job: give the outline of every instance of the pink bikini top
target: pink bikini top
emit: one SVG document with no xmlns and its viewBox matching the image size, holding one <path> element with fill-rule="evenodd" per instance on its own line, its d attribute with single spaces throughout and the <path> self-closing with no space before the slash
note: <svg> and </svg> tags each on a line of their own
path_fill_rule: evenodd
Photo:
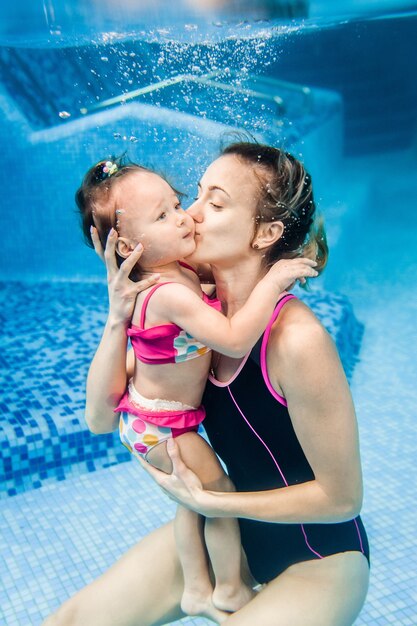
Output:
<svg viewBox="0 0 417 626">
<path fill-rule="evenodd" d="M 147 306 L 151 297 L 157 289 L 169 283 L 162 283 L 154 286 L 145 298 L 141 311 L 140 326 L 132 324 L 126 333 L 130 338 L 135 355 L 142 362 L 149 364 L 163 364 L 184 362 L 206 354 L 210 349 L 198 341 L 174 323 L 163 324 L 146 329 L 144 327 Z M 209 298 L 203 291 L 203 302 L 219 311 L 221 310 L 221 302 L 216 298 Z"/>
</svg>

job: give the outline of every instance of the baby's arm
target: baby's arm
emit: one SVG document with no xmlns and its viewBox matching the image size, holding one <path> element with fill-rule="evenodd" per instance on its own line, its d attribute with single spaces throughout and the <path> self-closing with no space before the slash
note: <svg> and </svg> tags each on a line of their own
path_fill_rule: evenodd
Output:
<svg viewBox="0 0 417 626">
<path fill-rule="evenodd" d="M 304 257 L 290 260 L 281 260 L 272 267 L 264 278 L 255 287 L 246 303 L 234 316 L 229 319 L 203 302 L 199 296 L 183 285 L 173 284 L 168 284 L 154 294 L 155 303 L 160 311 L 165 311 L 169 320 L 179 326 L 202 343 L 215 350 L 229 356 L 237 358 L 245 355 L 254 345 L 265 329 L 271 316 L 279 294 L 291 285 L 295 280 L 318 275 L 314 268 L 315 262 Z"/>
</svg>

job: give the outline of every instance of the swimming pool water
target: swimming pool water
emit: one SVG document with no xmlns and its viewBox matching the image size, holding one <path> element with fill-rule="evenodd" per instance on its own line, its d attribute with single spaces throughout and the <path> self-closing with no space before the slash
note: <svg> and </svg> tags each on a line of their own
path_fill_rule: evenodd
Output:
<svg viewBox="0 0 417 626">
<path fill-rule="evenodd" d="M 99 436 L 92 435 L 87 429 L 84 417 L 85 383 L 90 362 L 100 339 L 106 316 L 107 289 L 104 283 L 40 283 L 32 284 L 11 282 L 0 284 L 0 303 L 4 320 L 1 347 L 0 385 L 2 389 L 1 455 L 0 466 L 0 499 L 34 488 L 39 488 L 52 480 L 61 481 L 72 475 L 95 471 L 130 459 L 130 455 L 120 443 L 118 433 Z M 352 374 L 359 350 L 363 327 L 356 319 L 346 298 L 321 292 L 299 294 L 313 309 L 336 341 L 348 377 Z"/>
<path fill-rule="evenodd" d="M 199 89 L 165 91 L 163 107 L 152 99 L 104 109 L 91 115 L 58 118 L 64 104 L 71 110 L 98 99 L 100 83 L 89 70 L 108 66 L 124 92 L 133 78 L 140 87 L 186 69 L 201 77 L 220 66 L 224 85 L 226 65 L 254 76 L 309 86 L 322 115 L 311 107 L 312 117 L 293 113 L 300 90 L 283 115 L 275 137 L 281 136 L 308 161 L 327 222 L 331 247 L 330 264 L 311 297 L 314 305 L 336 338 L 349 374 L 359 422 L 365 489 L 363 516 L 371 543 L 372 574 L 368 600 L 356 626 L 392 624 L 407 626 L 417 625 L 415 462 L 416 447 L 417 301 L 415 296 L 417 209 L 415 189 L 417 168 L 416 107 L 417 81 L 412 69 L 416 51 L 416 18 L 330 24 L 290 24 L 281 39 L 268 24 L 257 25 L 258 34 L 242 43 L 245 25 L 240 25 L 231 41 L 220 27 L 216 47 L 193 45 L 190 28 L 182 45 L 164 42 L 164 32 L 154 34 L 152 43 L 141 41 L 85 47 L 65 44 L 47 50 L 41 40 L 37 44 L 33 71 L 24 64 L 32 53 L 0 48 L 0 98 L 3 159 L 0 178 L 5 193 L 1 215 L 3 281 L 0 426 L 4 473 L 0 506 L 0 622 L 8 626 L 35 625 L 77 589 L 95 578 L 130 546 L 156 526 L 172 518 L 173 508 L 133 462 L 122 462 L 128 457 L 113 436 L 95 437 L 83 432 L 82 416 L 84 371 L 98 338 L 105 313 L 105 284 L 80 282 L 91 276 L 102 277 L 102 267 L 81 244 L 71 197 L 83 171 L 100 151 L 130 148 L 140 159 L 161 160 L 191 193 L 196 174 L 214 156 L 222 129 L 233 127 L 233 105 L 225 119 L 209 110 L 219 96 L 218 88 L 205 90 L 198 104 Z M 265 109 L 239 101 L 242 126 L 252 126 Z M 69 91 L 69 57 L 80 84 Z M 181 94 L 194 99 L 194 110 L 180 102 Z M 149 76 L 132 71 L 135 58 L 141 67 Z M 115 81 L 108 79 L 104 90 L 108 98 Z M 7 61 L 20 60 L 13 76 Z M 183 623 L 203 625 L 205 620 L 188 618 Z M 113 61 L 100 59 L 111 53 Z M 329 95 L 320 101 L 323 88 Z M 229 84 L 239 86 L 232 76 Z"/>
<path fill-rule="evenodd" d="M 389 207 L 385 207 L 385 220 L 389 222 L 391 246 L 387 246 L 387 223 L 381 223 L 383 208 L 380 203 L 378 215 L 365 217 L 359 210 L 354 219 L 347 215 L 343 230 L 344 236 L 333 251 L 334 256 L 349 254 L 349 263 L 328 276 L 329 287 L 348 294 L 365 328 L 359 360 L 353 373 L 352 390 L 358 414 L 365 485 L 363 516 L 371 543 L 372 574 L 368 600 L 356 626 L 385 625 L 415 626 L 417 619 L 415 588 L 417 579 L 413 563 L 417 560 L 415 485 L 416 398 L 415 385 L 417 367 L 415 359 L 417 303 L 411 289 L 417 270 L 417 258 L 409 253 L 414 240 L 414 231 L 401 220 L 391 224 Z M 47 484 L 39 490 L 32 490 L 2 501 L 1 554 L 5 585 L 0 594 L 0 613 L 7 625 L 40 624 L 41 619 L 79 588 L 94 579 L 131 545 L 156 526 L 172 518 L 173 507 L 154 487 L 136 464 L 128 462 L 95 472 L 70 477 L 58 484 Z M 390 182 L 383 187 L 388 203 L 401 187 L 404 198 L 411 198 L 415 183 L 411 178 L 404 182 L 404 166 L 417 165 L 416 155 L 409 152 L 345 161 L 347 179 L 363 177 L 365 165 L 368 184 L 389 177 Z M 189 618 L 183 622 L 198 625 L 209 623 L 202 619 Z M 136 494 L 144 505 L 136 506 Z M 415 199 L 408 204 L 415 211 Z M 369 241 L 370 232 L 373 236 L 371 249 Z"/>
</svg>

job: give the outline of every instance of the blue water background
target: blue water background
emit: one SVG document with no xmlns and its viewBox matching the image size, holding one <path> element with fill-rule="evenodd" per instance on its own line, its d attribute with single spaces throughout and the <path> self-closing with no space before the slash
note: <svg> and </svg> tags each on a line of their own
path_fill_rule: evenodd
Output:
<svg viewBox="0 0 417 626">
<path fill-rule="evenodd" d="M 222 134 L 235 128 L 244 128 L 301 156 L 312 172 L 319 204 L 327 223 L 331 253 L 328 269 L 313 290 L 334 311 L 334 298 L 347 298 L 364 330 L 351 381 L 359 422 L 365 485 L 363 516 L 370 537 L 373 565 L 369 598 L 358 623 L 416 625 L 416 507 L 415 502 L 417 301 L 413 290 L 417 268 L 417 76 L 417 17 L 404 2 L 405 15 L 378 14 L 370 2 L 368 15 L 280 22 L 210 24 L 192 19 L 186 28 L 168 15 L 164 28 L 133 37 L 131 30 L 94 35 L 96 43 L 87 45 L 89 34 L 65 36 L 65 24 L 48 24 L 48 42 L 41 28 L 22 38 L 12 29 L 0 31 L 0 121 L 2 202 L 0 223 L 3 239 L 0 254 L 2 288 L 2 432 L 17 438 L 2 440 L 25 467 L 27 431 L 20 436 L 9 423 L 26 399 L 42 407 L 42 393 L 57 404 L 44 424 L 54 424 L 59 410 L 67 439 L 32 442 L 48 452 L 47 463 L 57 468 L 66 446 L 75 472 L 57 485 L 46 472 L 32 488 L 2 500 L 2 566 L 8 577 L 0 595 L 1 617 L 7 625 L 34 624 L 85 583 L 93 579 L 138 538 L 172 515 L 171 509 L 131 463 L 118 464 L 118 452 L 103 441 L 78 440 L 63 415 L 79 424 L 84 392 L 75 375 L 62 379 L 60 373 L 82 366 L 60 347 L 80 339 L 68 332 L 79 324 L 85 334 L 93 323 L 96 341 L 106 307 L 91 304 L 105 295 L 102 265 L 82 243 L 72 197 L 84 171 L 99 158 L 128 150 L 130 157 L 160 169 L 192 198 L 196 181 L 217 151 Z M 184 80 L 117 105 L 97 108 L 103 101 L 184 74 Z M 132 502 L 139 479 L 146 505 L 139 516 Z M 256 98 L 240 90 L 257 86 L 264 97 Z M 100 281 L 93 300 L 85 281 Z M 82 364 L 92 349 L 86 336 Z M 59 480 L 68 476 L 61 466 L 54 477 Z M 342 305 L 335 317 L 339 324 L 346 309 Z M 271 93 L 280 95 L 278 103 L 267 98 Z M 29 352 L 38 358 L 28 368 Z M 345 324 L 346 336 L 356 326 Z M 197 618 L 186 623 L 204 624 Z M 43 333 L 36 338 L 36 325 Z"/>
</svg>

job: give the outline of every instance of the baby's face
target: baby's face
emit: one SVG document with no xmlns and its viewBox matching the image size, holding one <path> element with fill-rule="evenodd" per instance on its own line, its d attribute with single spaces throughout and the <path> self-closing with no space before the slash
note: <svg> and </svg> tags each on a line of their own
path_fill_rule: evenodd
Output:
<svg viewBox="0 0 417 626">
<path fill-rule="evenodd" d="M 123 238 L 134 248 L 138 243 L 142 243 L 144 250 L 141 260 L 141 266 L 146 267 L 157 266 L 184 258 L 193 252 L 195 247 L 194 236 L 194 220 L 182 209 L 178 196 L 168 183 L 155 173 L 144 171 L 138 171 L 130 174 L 121 180 L 115 191 L 115 201 L 117 214 L 119 238 Z"/>
</svg>

